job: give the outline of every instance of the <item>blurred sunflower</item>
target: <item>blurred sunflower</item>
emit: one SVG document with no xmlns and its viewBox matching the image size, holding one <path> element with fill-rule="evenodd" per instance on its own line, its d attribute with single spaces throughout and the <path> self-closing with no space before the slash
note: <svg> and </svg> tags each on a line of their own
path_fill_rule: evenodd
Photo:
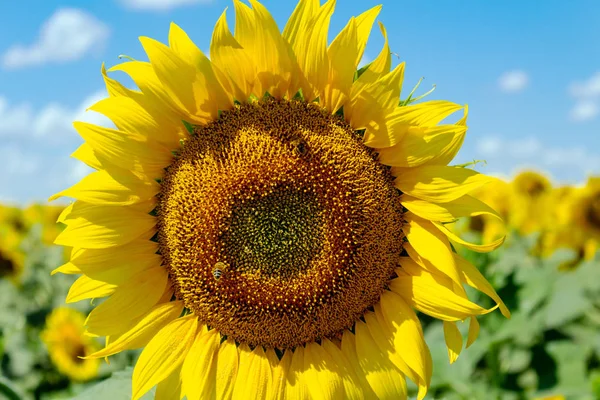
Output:
<svg viewBox="0 0 600 400">
<path fill-rule="evenodd" d="M 98 350 L 100 346 L 96 343 L 94 339 L 84 335 L 85 330 L 84 326 L 85 316 L 76 310 L 65 307 L 61 307 L 53 310 L 51 314 L 47 317 L 45 328 L 40 335 L 42 340 L 47 346 L 51 361 L 56 367 L 58 371 L 73 380 L 78 381 L 86 381 L 95 378 L 98 374 L 98 370 L 100 361 L 96 359 L 83 359 L 81 358 Z"/>
<path fill-rule="evenodd" d="M 28 227 L 32 227 L 40 223 L 41 227 L 42 241 L 46 244 L 52 244 L 58 234 L 62 231 L 63 225 L 58 223 L 57 220 L 64 208 L 63 206 L 52 206 L 37 204 L 32 204 L 23 210 L 23 219 Z"/>
<path fill-rule="evenodd" d="M 572 195 L 569 209 L 571 213 L 570 222 L 572 239 L 575 243 L 580 252 L 583 259 L 589 260 L 594 257 L 600 244 L 600 177 L 590 177 L 585 187 L 575 190 Z"/>
<path fill-rule="evenodd" d="M 224 12 L 214 28 L 209 60 L 177 25 L 171 24 L 169 47 L 146 37 L 140 39 L 151 62 L 129 61 L 111 68 L 129 74 L 141 91 L 129 90 L 102 71 L 110 97 L 90 107 L 112 119 L 117 130 L 78 122 L 74 125 L 86 142 L 72 155 L 97 170 L 74 186 L 52 197 L 67 196 L 78 199 L 59 217 L 67 226 L 55 243 L 74 247 L 70 261 L 56 271 L 83 274 L 70 289 L 69 301 L 111 295 L 91 312 L 86 321 L 88 333 L 108 337 L 107 347 L 91 356 L 101 357 L 145 346 L 132 374 L 134 400 L 158 384 L 156 398 L 243 397 L 251 392 L 258 398 L 407 398 L 406 377 L 415 382 L 423 399 L 431 379 L 431 358 L 414 308 L 443 321 L 450 360 L 457 358 L 464 342 L 455 322 L 470 319 L 467 347 L 477 338 L 477 317 L 499 306 L 506 317 L 509 311 L 479 271 L 453 252 L 448 238 L 481 252 L 500 246 L 503 238 L 481 246 L 464 242 L 443 225 L 458 218 L 492 210 L 468 193 L 494 180 L 467 168 L 446 166 L 458 152 L 466 132 L 466 115 L 455 124 L 439 123 L 463 107 L 447 101 L 399 102 L 405 64 L 391 68 L 391 54 L 383 25 L 384 46 L 378 57 L 366 67 L 356 71 L 380 5 L 352 18 L 328 47 L 328 26 L 336 1 L 300 0 L 282 33 L 261 3 L 251 0 L 252 8 L 235 0 L 236 33 L 229 32 Z M 463 284 L 470 285 L 489 295 L 499 305 L 488 310 L 468 300 Z"/>
<path fill-rule="evenodd" d="M 551 202 L 552 186 L 549 180 L 541 174 L 533 171 L 524 171 L 517 175 L 512 182 L 512 196 L 511 201 L 512 205 L 509 220 L 509 225 L 524 235 L 543 231 L 548 225 L 551 206 Z"/>
<path fill-rule="evenodd" d="M 0 204 L 0 228 L 3 226 L 12 228 L 18 233 L 24 233 L 27 229 L 23 216 L 22 210 L 20 208 L 11 206 L 3 205 Z"/>
<path fill-rule="evenodd" d="M 20 245 L 22 237 L 20 233 L 15 230 L 12 226 L 7 225 L 5 226 L 0 226 L 0 279 L 8 279 L 15 283 L 19 283 L 24 270 L 24 265 L 25 257 L 23 253 L 20 249 Z"/>
<path fill-rule="evenodd" d="M 474 192 L 474 196 L 482 201 L 495 211 L 496 215 L 490 214 L 481 214 L 473 216 L 469 219 L 468 230 L 472 232 L 476 232 L 481 234 L 483 243 L 491 242 L 505 235 L 506 229 L 505 225 L 503 221 L 508 219 L 510 214 L 510 185 L 499 179 L 488 184 Z"/>
</svg>

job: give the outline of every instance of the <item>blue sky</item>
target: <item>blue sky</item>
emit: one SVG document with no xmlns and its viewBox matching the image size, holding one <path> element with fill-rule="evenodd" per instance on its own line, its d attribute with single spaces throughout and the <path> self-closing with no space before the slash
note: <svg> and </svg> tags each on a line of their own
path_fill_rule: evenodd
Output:
<svg viewBox="0 0 600 400">
<path fill-rule="evenodd" d="M 469 133 L 457 162 L 485 159 L 488 164 L 477 167 L 482 172 L 510 177 L 521 168 L 535 168 L 547 172 L 556 183 L 581 183 L 590 174 L 600 174 L 600 2 L 594 0 L 571 2 L 549 0 L 542 2 L 462 0 L 450 1 L 408 1 L 338 0 L 329 36 L 340 30 L 349 18 L 381 2 L 384 6 L 379 18 L 387 28 L 392 50 L 406 63 L 405 94 L 423 76 L 421 93 L 436 85 L 430 99 L 446 99 L 469 105 Z M 51 194 L 77 181 L 88 171 L 68 155 L 82 142 L 70 125 L 74 119 L 103 122 L 99 116 L 84 112 L 85 108 L 105 96 L 100 71 L 101 62 L 111 66 L 119 62 L 117 55 L 126 54 L 137 59 L 146 59 L 137 38 L 145 35 L 166 42 L 170 22 L 174 21 L 188 32 L 202 50 L 208 49 L 213 25 L 226 6 L 231 28 L 234 20 L 232 0 L 112 0 L 76 1 L 31 0 L 0 2 L 0 158 L 3 172 L 0 176 L 0 201 L 20 203 L 43 201 Z M 264 0 L 282 29 L 296 1 Z M 376 57 L 383 40 L 375 27 L 365 53 L 367 59 Z"/>
</svg>

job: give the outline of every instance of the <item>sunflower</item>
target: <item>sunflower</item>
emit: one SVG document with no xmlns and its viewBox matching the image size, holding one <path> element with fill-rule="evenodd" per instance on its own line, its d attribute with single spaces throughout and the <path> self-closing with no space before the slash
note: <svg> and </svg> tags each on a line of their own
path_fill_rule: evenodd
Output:
<svg viewBox="0 0 600 400">
<path fill-rule="evenodd" d="M 19 283 L 24 270 L 24 265 L 25 257 L 20 248 L 21 238 L 21 234 L 15 230 L 11 225 L 5 225 L 0 227 L 0 279 L 8 279 L 17 284 Z"/>
<path fill-rule="evenodd" d="M 481 234 L 483 242 L 490 242 L 504 236 L 506 229 L 503 221 L 509 218 L 511 208 L 510 201 L 510 185 L 504 181 L 499 179 L 475 191 L 474 195 L 490 207 L 494 212 L 478 214 L 473 216 L 468 220 L 468 224 L 464 229 Z"/>
<path fill-rule="evenodd" d="M 509 221 L 510 226 L 514 228 L 520 233 L 524 235 L 542 231 L 548 226 L 548 218 L 551 208 L 552 186 L 549 180 L 542 174 L 532 171 L 523 171 L 516 176 L 512 183 L 512 203 Z"/>
<path fill-rule="evenodd" d="M 565 242 L 577 250 L 581 259 L 589 260 L 593 259 L 600 244 L 600 177 L 590 177 L 585 187 L 579 188 L 573 190 L 569 199 L 567 216 L 565 217 L 567 221 L 564 225 L 565 236 L 569 236 L 569 240 Z"/>
<path fill-rule="evenodd" d="M 46 326 L 40 335 L 42 340 L 47 346 L 51 361 L 56 367 L 59 372 L 76 381 L 86 381 L 95 378 L 98 374 L 98 370 L 100 361 L 96 359 L 84 359 L 81 358 L 98 350 L 100 346 L 96 343 L 94 339 L 84 335 L 85 327 L 84 329 L 85 316 L 80 312 L 70 308 L 65 307 L 61 307 L 53 310 L 46 320 Z"/>
<path fill-rule="evenodd" d="M 110 96 L 90 108 L 111 118 L 116 130 L 78 122 L 74 125 L 86 142 L 72 155 L 97 170 L 74 186 L 51 197 L 67 196 L 77 199 L 59 218 L 67 225 L 55 243 L 74 247 L 70 261 L 56 271 L 83 274 L 72 286 L 69 300 L 111 296 L 92 310 L 86 321 L 88 334 L 107 337 L 107 346 L 90 357 L 106 357 L 124 350 L 144 347 L 133 373 L 133 399 L 137 399 L 157 384 L 156 398 L 242 398 L 251 392 L 255 398 L 407 398 L 406 377 L 418 384 L 418 398 L 424 398 L 432 375 L 432 362 L 415 309 L 442 320 L 451 362 L 457 358 L 464 342 L 456 322 L 470 319 L 467 347 L 475 340 L 479 327 L 476 317 L 498 308 L 508 317 L 508 309 L 478 270 L 452 251 L 450 239 L 478 251 L 489 251 L 503 243 L 501 239 L 480 246 L 467 243 L 448 230 L 443 224 L 490 209 L 468 193 L 494 180 L 470 169 L 448 166 L 465 139 L 467 108 L 447 101 L 399 101 L 405 63 L 393 67 L 384 25 L 380 24 L 384 46 L 375 61 L 357 70 L 380 5 L 352 18 L 328 46 L 328 29 L 335 1 L 300 0 L 282 33 L 265 7 L 254 0 L 250 6 L 235 0 L 236 24 L 232 35 L 223 12 L 214 29 L 209 60 L 177 25 L 171 24 L 168 46 L 146 37 L 140 39 L 150 62 L 130 60 L 108 70 L 128 73 L 140 90 L 127 89 L 101 69 Z M 486 293 L 498 304 L 488 310 L 468 300 L 464 283 Z M 440 123 L 462 108 L 465 114 L 457 123 Z"/>
</svg>

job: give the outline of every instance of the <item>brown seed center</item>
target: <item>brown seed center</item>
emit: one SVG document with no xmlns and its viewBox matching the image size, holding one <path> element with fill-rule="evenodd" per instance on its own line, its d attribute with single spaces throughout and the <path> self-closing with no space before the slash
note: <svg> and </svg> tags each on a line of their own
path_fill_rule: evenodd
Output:
<svg viewBox="0 0 600 400">
<path fill-rule="evenodd" d="M 359 137 L 340 117 L 330 115 L 315 104 L 293 101 L 266 100 L 241 106 L 221 114 L 218 120 L 206 126 L 196 128 L 194 136 L 185 143 L 177 159 L 168 169 L 162 185 L 158 209 L 160 250 L 175 284 L 177 297 L 205 323 L 241 343 L 286 349 L 327 337 L 335 337 L 351 326 L 377 301 L 397 266 L 402 248 L 402 209 L 388 169 L 377 162 L 374 153 L 363 145 Z"/>
</svg>

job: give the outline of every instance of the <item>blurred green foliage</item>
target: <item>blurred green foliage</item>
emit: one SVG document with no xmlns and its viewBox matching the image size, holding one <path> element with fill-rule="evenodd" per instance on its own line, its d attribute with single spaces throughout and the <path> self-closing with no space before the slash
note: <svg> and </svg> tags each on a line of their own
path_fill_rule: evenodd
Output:
<svg viewBox="0 0 600 400">
<path fill-rule="evenodd" d="M 441 323 L 421 314 L 427 342 L 430 346 L 434 363 L 434 371 L 428 399 L 505 399 L 510 400 L 540 398 L 552 395 L 563 395 L 567 399 L 600 399 L 600 258 L 581 262 L 575 268 L 563 269 L 578 255 L 569 250 L 559 250 L 546 260 L 534 255 L 538 239 L 535 234 L 524 238 L 513 233 L 504 247 L 491 254 L 460 252 L 481 269 L 511 310 L 512 318 L 507 320 L 496 311 L 479 318 L 481 329 L 479 339 L 469 348 L 464 350 L 453 365 L 449 364 Z M 32 229 L 22 242 L 22 250 L 28 255 L 20 284 L 0 279 L 0 399 L 129 399 L 131 387 L 131 368 L 139 352 L 127 352 L 110 357 L 110 365 L 103 362 L 97 380 L 85 383 L 77 383 L 60 374 L 50 361 L 47 350 L 39 338 L 47 316 L 53 308 L 65 305 L 65 296 L 75 277 L 61 274 L 50 277 L 50 271 L 63 263 L 64 251 L 60 248 L 42 244 L 40 229 Z M 469 296 L 482 306 L 492 307 L 491 300 L 475 291 L 470 291 Z M 85 313 L 92 309 L 88 301 L 68 305 Z M 465 323 L 460 326 L 465 336 L 469 325 Z M 154 395 L 150 392 L 143 399 L 151 399 Z"/>
</svg>

